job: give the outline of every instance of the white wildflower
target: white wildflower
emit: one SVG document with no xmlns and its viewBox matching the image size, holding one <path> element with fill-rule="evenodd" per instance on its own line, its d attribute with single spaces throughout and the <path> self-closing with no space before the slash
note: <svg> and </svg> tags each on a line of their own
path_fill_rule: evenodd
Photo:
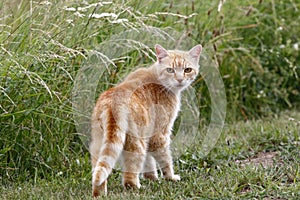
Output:
<svg viewBox="0 0 300 200">
<path fill-rule="evenodd" d="M 78 7 L 77 10 L 80 11 L 84 12 L 88 10 L 87 9 L 94 7 L 100 6 L 98 7 L 100 7 L 104 5 L 111 4 L 113 3 L 111 2 L 100 2 L 96 3 L 90 4 L 84 7 Z"/>
<path fill-rule="evenodd" d="M 85 15 L 77 11 L 73 14 L 76 16 L 80 17 L 81 18 L 85 16 Z"/>
<path fill-rule="evenodd" d="M 38 4 L 42 5 L 52 5 L 52 3 L 48 1 L 43 1 Z"/>
<path fill-rule="evenodd" d="M 218 12 L 220 12 L 222 8 L 222 7 L 226 1 L 227 0 L 220 0 L 218 6 Z"/>
<path fill-rule="evenodd" d="M 293 47 L 297 52 L 299 49 L 299 45 L 300 44 L 296 43 L 294 45 L 293 43 Z"/>
<path fill-rule="evenodd" d="M 284 49 L 285 48 L 285 44 L 284 46 L 283 44 L 279 46 L 279 48 Z"/>
<path fill-rule="evenodd" d="M 112 1 L 109 1 L 105 2 L 100 2 L 104 5 L 108 5 L 114 3 Z"/>
<path fill-rule="evenodd" d="M 258 96 L 257 94 L 257 98 L 267 97 L 266 96 L 266 95 L 264 91 L 262 90 L 260 90 Z"/>
<path fill-rule="evenodd" d="M 288 120 L 290 121 L 294 121 L 295 119 L 291 117 L 289 117 Z"/>
<path fill-rule="evenodd" d="M 66 22 L 70 23 L 68 24 L 73 24 L 73 20 L 72 19 L 67 19 Z"/>
<path fill-rule="evenodd" d="M 75 12 L 76 10 L 76 8 L 72 7 L 64 7 L 64 10 L 68 11 L 72 11 Z"/>
<path fill-rule="evenodd" d="M 128 19 L 121 18 L 123 19 L 118 19 L 110 22 L 113 23 L 117 23 L 115 24 L 126 22 L 128 22 Z"/>
<path fill-rule="evenodd" d="M 117 18 L 118 16 L 116 14 L 112 13 L 103 13 L 99 14 L 92 14 L 88 17 L 93 18 L 100 19 L 98 18 L 108 17 Z"/>
</svg>

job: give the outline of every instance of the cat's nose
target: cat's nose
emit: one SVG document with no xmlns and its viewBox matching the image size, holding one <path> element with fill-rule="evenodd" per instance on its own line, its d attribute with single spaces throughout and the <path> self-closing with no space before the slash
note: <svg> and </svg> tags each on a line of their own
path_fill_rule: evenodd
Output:
<svg viewBox="0 0 300 200">
<path fill-rule="evenodd" d="M 177 80 L 180 84 L 183 80 L 184 79 L 177 79 Z"/>
</svg>

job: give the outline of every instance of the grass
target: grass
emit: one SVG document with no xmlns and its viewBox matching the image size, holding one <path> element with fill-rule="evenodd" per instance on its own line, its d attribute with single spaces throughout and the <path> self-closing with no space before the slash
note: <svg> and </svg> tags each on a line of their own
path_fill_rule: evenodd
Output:
<svg viewBox="0 0 300 200">
<path fill-rule="evenodd" d="M 84 66 L 93 59 L 90 55 L 97 54 L 100 60 L 104 58 L 101 53 L 112 52 L 117 54 L 116 48 L 99 48 L 119 34 L 124 34 L 131 30 L 135 39 L 118 42 L 120 46 L 130 49 L 128 53 L 108 58 L 106 63 L 112 62 L 99 80 L 97 91 L 100 92 L 115 84 L 137 66 L 148 66 L 152 61 L 151 49 L 153 50 L 154 40 L 143 46 L 139 43 L 141 39 L 152 39 L 149 27 L 154 27 L 161 33 L 177 32 L 187 37 L 185 48 L 189 48 L 196 43 L 201 43 L 219 70 L 225 86 L 227 101 L 227 125 L 217 146 L 210 154 L 204 157 L 200 157 L 201 148 L 197 144 L 194 149 L 186 152 L 174 163 L 184 180 L 181 184 L 164 182 L 159 183 L 142 182 L 147 187 L 138 192 L 124 192 L 119 183 L 119 171 L 110 179 L 111 196 L 117 198 L 123 195 L 134 198 L 170 197 L 185 198 L 200 197 L 215 198 L 261 198 L 265 196 L 272 198 L 291 198 L 299 194 L 299 125 L 286 119 L 293 115 L 299 121 L 297 111 L 284 114 L 280 117 L 271 118 L 268 116 L 280 116 L 283 110 L 297 110 L 300 100 L 300 68 L 299 39 L 300 27 L 299 2 L 295 0 L 280 0 L 260 1 L 256 0 L 220 1 L 193 1 L 189 3 L 181 0 L 160 2 L 155 0 L 100 2 L 95 0 L 81 1 L 67 0 L 63 1 L 53 0 L 49 1 L 5 0 L 0 2 L 0 165 L 1 197 L 5 199 L 23 198 L 90 198 L 90 166 L 88 152 L 81 139 L 82 134 L 89 134 L 76 128 L 77 119 L 73 108 L 75 80 Z M 197 94 L 202 124 L 209 123 L 211 104 L 210 96 L 202 76 L 193 85 Z M 280 163 L 274 167 L 250 167 L 245 160 L 249 159 L 256 163 L 262 155 L 268 156 L 274 155 L 274 163 Z M 177 42 L 159 40 L 167 43 L 166 48 L 174 48 Z M 132 31 L 144 29 L 146 37 L 142 34 Z M 88 112 L 82 117 L 89 118 Z M 246 123 L 239 120 L 251 120 Z M 103 18 L 98 16 L 107 13 Z M 149 193 L 149 188 L 155 192 Z"/>
<path fill-rule="evenodd" d="M 277 117 L 267 118 L 263 120 L 256 120 L 245 122 L 240 122 L 233 124 L 227 124 L 225 129 L 215 147 L 206 157 L 202 158 L 197 152 L 201 151 L 198 146 L 187 152 L 175 160 L 175 170 L 181 175 L 182 181 L 173 183 L 160 179 L 159 182 L 153 182 L 146 180 L 141 180 L 142 188 L 136 191 L 123 189 L 120 182 L 121 178 L 120 171 L 115 170 L 109 178 L 108 189 L 108 195 L 109 199 L 218 199 L 298 199 L 300 196 L 300 159 L 299 155 L 300 149 L 300 113 L 288 111 Z M 24 182 L 10 183 L 1 187 L 0 192 L 2 199 L 91 199 L 91 174 L 89 168 L 89 163 L 86 159 L 84 162 L 78 162 L 77 170 L 81 173 L 76 175 L 72 174 L 64 175 L 65 172 L 53 175 L 51 180 L 46 180 L 38 178 Z M 269 156 L 268 160 L 265 156 Z"/>
</svg>

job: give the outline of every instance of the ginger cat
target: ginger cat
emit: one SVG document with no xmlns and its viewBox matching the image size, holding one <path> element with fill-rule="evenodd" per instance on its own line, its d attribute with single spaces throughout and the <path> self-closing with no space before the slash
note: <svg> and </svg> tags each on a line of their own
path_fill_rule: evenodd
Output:
<svg viewBox="0 0 300 200">
<path fill-rule="evenodd" d="M 181 176 L 174 174 L 171 153 L 169 148 L 170 144 L 170 137 L 173 124 L 180 108 L 180 93 L 191 84 L 198 74 L 199 68 L 199 58 L 202 50 L 202 46 L 198 45 L 194 47 L 188 52 L 175 50 L 167 50 L 157 44 L 155 47 L 156 52 L 157 62 L 148 68 L 141 68 L 129 74 L 127 78 L 117 86 L 106 91 L 99 97 L 95 106 L 92 116 L 92 140 L 90 145 L 90 149 L 92 166 L 92 188 L 94 197 L 107 193 L 107 179 L 113 168 L 117 160 L 121 158 L 123 170 L 123 178 L 122 182 L 125 187 L 140 188 L 139 174 L 143 172 L 143 177 L 154 180 L 158 179 L 156 164 L 157 163 L 162 173 L 164 178 L 175 181 L 179 181 Z"/>
</svg>

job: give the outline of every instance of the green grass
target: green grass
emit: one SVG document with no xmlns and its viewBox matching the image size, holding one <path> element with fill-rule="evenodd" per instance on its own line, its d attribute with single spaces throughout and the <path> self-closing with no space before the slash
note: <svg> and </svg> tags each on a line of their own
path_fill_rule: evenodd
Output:
<svg viewBox="0 0 300 200">
<path fill-rule="evenodd" d="M 217 146 L 207 157 L 200 157 L 200 145 L 184 155 L 174 163 L 184 180 L 180 185 L 162 181 L 161 184 L 142 182 L 148 187 L 138 192 L 124 192 L 120 186 L 118 173 L 112 178 L 110 186 L 113 195 L 117 198 L 121 195 L 150 197 L 155 195 L 167 198 L 178 195 L 182 198 L 197 196 L 210 198 L 233 197 L 261 197 L 265 196 L 293 198 L 293 194 L 299 194 L 299 125 L 285 119 L 298 112 L 284 114 L 282 118 L 274 119 L 269 116 L 279 116 L 283 110 L 299 110 L 300 94 L 300 56 L 299 52 L 300 24 L 299 14 L 300 2 L 295 0 L 272 0 L 268 1 L 248 0 L 226 1 L 221 7 L 218 0 L 189 2 L 181 0 L 163 2 L 155 0 L 145 1 L 130 0 L 125 2 L 121 1 L 95 6 L 96 0 L 80 1 L 65 1 L 55 0 L 47 1 L 5 0 L 0 2 L 0 165 L 1 197 L 14 199 L 18 195 L 25 198 L 54 198 L 62 196 L 76 198 L 90 197 L 90 166 L 88 152 L 81 139 L 82 130 L 76 130 L 77 112 L 72 108 L 74 101 L 73 90 L 77 76 L 84 66 L 91 61 L 90 55 L 94 52 L 103 53 L 109 50 L 97 48 L 113 37 L 130 30 L 143 29 L 148 38 L 152 33 L 146 29 L 151 26 L 162 32 L 166 30 L 175 31 L 190 38 L 186 48 L 190 48 L 195 43 L 201 43 L 213 62 L 217 65 L 225 86 L 227 102 L 227 125 Z M 123 55 L 109 58 L 113 65 L 109 65 L 103 76 L 99 78 L 98 93 L 112 86 L 137 66 L 148 66 L 151 62 L 151 54 L 152 44 L 143 48 L 137 43 L 143 34 L 127 47 L 135 49 Z M 260 154 L 258 152 L 277 152 L 276 161 L 283 161 L 284 165 L 265 169 L 237 166 L 235 160 L 243 160 Z M 197 94 L 201 116 L 201 123 L 208 124 L 211 112 L 211 99 L 202 76 L 192 85 Z M 119 17 L 89 18 L 91 14 L 109 13 Z M 245 123 L 239 120 L 258 120 Z M 124 46 L 128 40 L 118 44 Z M 170 48 L 177 45 L 173 44 L 169 43 Z M 158 192 L 149 192 L 148 188 Z M 116 48 L 111 48 L 114 53 Z"/>
<path fill-rule="evenodd" d="M 203 158 L 196 153 L 201 151 L 197 145 L 192 151 L 188 151 L 179 158 L 175 159 L 175 171 L 181 175 L 182 180 L 179 182 L 171 182 L 160 179 L 157 183 L 146 180 L 141 180 L 142 188 L 139 190 L 124 190 L 121 185 L 121 175 L 119 170 L 115 170 L 109 178 L 108 189 L 108 199 L 198 199 L 291 199 L 300 199 L 300 159 L 299 155 L 300 149 L 300 116 L 299 112 L 285 112 L 281 116 L 273 118 L 267 118 L 263 120 L 257 120 L 232 124 L 227 124 L 226 127 L 213 151 Z M 63 170 L 61 174 L 53 174 L 51 181 L 38 178 L 30 181 L 14 183 L 7 183 L 0 188 L 1 199 L 91 199 L 91 173 L 89 169 L 89 163 L 86 159 L 84 162 L 79 162 L 76 168 L 81 173 L 65 175 Z M 266 163 L 263 167 L 262 163 L 267 160 L 261 156 L 276 152 Z"/>
</svg>

